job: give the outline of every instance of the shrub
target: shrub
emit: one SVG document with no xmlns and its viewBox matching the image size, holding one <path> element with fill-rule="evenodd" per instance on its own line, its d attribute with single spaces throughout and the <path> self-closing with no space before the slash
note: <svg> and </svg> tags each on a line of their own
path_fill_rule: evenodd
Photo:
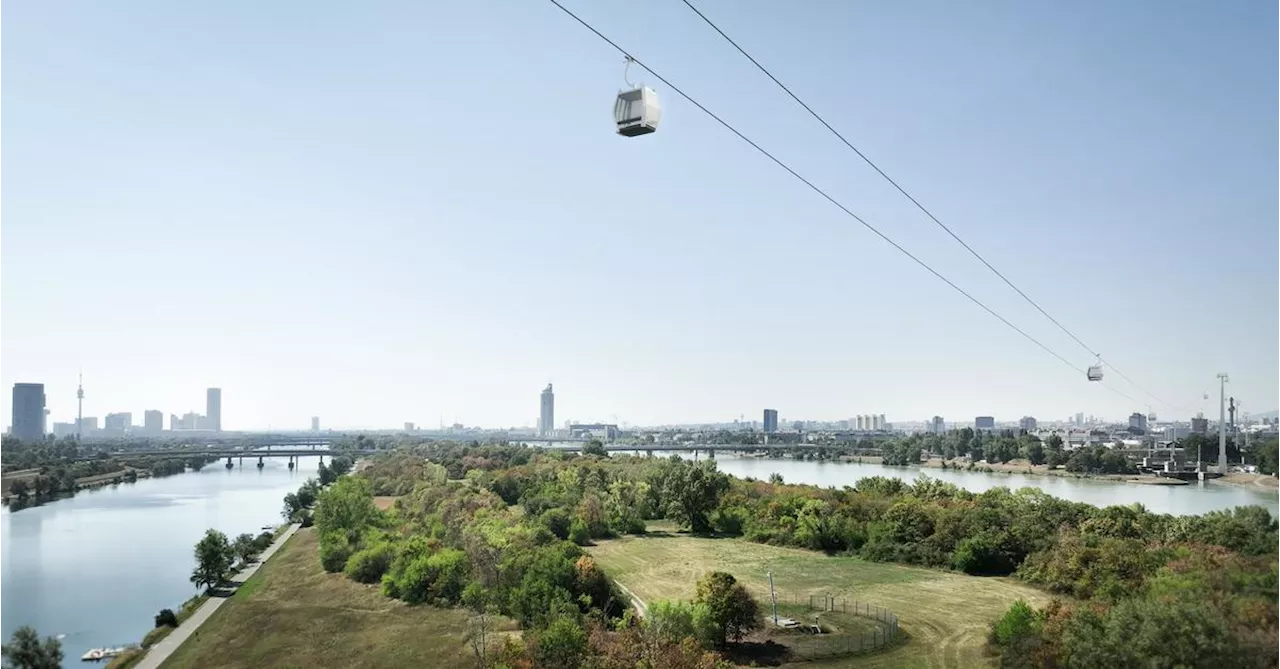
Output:
<svg viewBox="0 0 1280 669">
<path fill-rule="evenodd" d="M 390 567 L 395 555 L 394 547 L 389 543 L 383 542 L 371 547 L 354 553 L 346 561 L 344 570 L 346 575 L 353 580 L 362 583 L 372 583 L 379 582 L 383 575 Z"/>
<path fill-rule="evenodd" d="M 342 530 L 327 532 L 321 535 L 319 545 L 319 553 L 322 565 L 325 571 L 333 573 L 344 570 L 347 561 L 354 552 L 354 548 Z"/>
<path fill-rule="evenodd" d="M 544 629 L 531 634 L 533 643 L 532 654 L 536 660 L 537 666 L 553 668 L 575 668 L 580 666 L 587 650 L 587 634 L 573 618 L 562 617 L 555 620 Z"/>
<path fill-rule="evenodd" d="M 567 510 L 561 507 L 556 507 L 543 512 L 539 518 L 540 522 L 544 526 L 560 540 L 568 539 L 572 520 Z"/>
<path fill-rule="evenodd" d="M 575 518 L 570 525 L 568 537 L 572 542 L 580 546 L 587 545 L 590 543 L 590 533 L 586 523 L 580 518 Z"/>
<path fill-rule="evenodd" d="M 154 617 L 155 627 L 176 627 L 179 623 L 176 615 L 174 611 L 168 608 L 164 608 Z"/>
</svg>

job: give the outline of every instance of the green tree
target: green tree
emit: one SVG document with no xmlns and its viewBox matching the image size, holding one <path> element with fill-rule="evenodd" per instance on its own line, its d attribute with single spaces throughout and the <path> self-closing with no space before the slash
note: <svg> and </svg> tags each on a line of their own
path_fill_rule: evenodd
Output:
<svg viewBox="0 0 1280 669">
<path fill-rule="evenodd" d="M 681 461 L 670 473 L 665 485 L 670 501 L 667 512 L 670 516 L 696 533 L 708 532 L 712 529 L 709 520 L 709 514 L 717 506 L 720 496 L 729 488 L 729 481 L 726 475 L 716 470 L 713 462 L 706 461 L 696 464 Z"/>
<path fill-rule="evenodd" d="M 582 451 L 582 455 L 587 456 L 608 457 L 608 453 L 603 443 L 597 439 L 592 439 L 584 444 Z"/>
<path fill-rule="evenodd" d="M 10 493 L 17 497 L 18 499 L 23 500 L 29 496 L 30 490 L 27 482 L 23 479 L 18 479 L 11 484 L 10 489 Z"/>
<path fill-rule="evenodd" d="M 722 645 L 728 640 L 737 641 L 759 626 L 758 606 L 747 590 L 730 574 L 723 572 L 710 572 L 697 582 L 695 603 L 706 604 L 710 613 L 710 619 L 715 625 L 714 645 Z"/>
<path fill-rule="evenodd" d="M 567 617 L 562 617 L 555 620 L 544 629 L 533 633 L 533 654 L 538 666 L 550 669 L 575 669 L 580 666 L 587 652 L 587 634 L 575 619 Z"/>
<path fill-rule="evenodd" d="M 322 492 L 317 499 L 314 515 L 315 525 L 321 534 L 337 531 L 343 533 L 349 543 L 356 543 L 364 532 L 375 525 L 380 515 L 373 502 L 371 487 L 366 479 L 358 477 L 344 477 Z"/>
<path fill-rule="evenodd" d="M 233 553 L 238 560 L 243 564 L 247 564 L 253 560 L 259 552 L 253 535 L 249 533 L 242 533 L 235 538 L 231 545 Z"/>
<path fill-rule="evenodd" d="M 992 635 L 997 644 L 1003 647 L 1007 647 L 1019 639 L 1035 635 L 1038 629 L 1039 622 L 1034 610 L 1023 600 L 1019 599 L 1013 603 L 1010 608 L 993 626 Z"/>
<path fill-rule="evenodd" d="M 42 643 L 35 629 L 28 626 L 22 626 L 16 630 L 8 643 L 3 645 L 0 651 L 7 665 L 16 669 L 61 669 L 63 654 L 60 641 L 53 637 L 46 637 Z"/>
<path fill-rule="evenodd" d="M 235 554 L 233 549 L 225 534 L 214 529 L 209 529 L 195 547 L 196 566 L 192 573 L 190 580 L 198 588 L 211 589 L 221 584 L 230 573 Z"/>
</svg>

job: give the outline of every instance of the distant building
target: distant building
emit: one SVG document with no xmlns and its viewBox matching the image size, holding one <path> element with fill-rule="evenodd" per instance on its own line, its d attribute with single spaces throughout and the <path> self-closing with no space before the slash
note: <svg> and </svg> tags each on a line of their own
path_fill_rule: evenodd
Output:
<svg viewBox="0 0 1280 669">
<path fill-rule="evenodd" d="M 1083 412 L 1077 412 L 1075 415 L 1075 425 L 1079 426 L 1083 426 L 1084 422 L 1084 416 Z"/>
<path fill-rule="evenodd" d="M 877 418 L 877 424 L 876 429 L 882 431 L 888 431 L 888 425 L 885 414 L 879 414 Z"/>
<path fill-rule="evenodd" d="M 764 409 L 763 414 L 763 431 L 766 433 L 776 433 L 778 429 L 778 414 L 777 410 L 771 409 Z"/>
<path fill-rule="evenodd" d="M 411 432 L 415 431 L 415 423 L 411 422 L 405 422 L 403 426 L 404 431 Z"/>
<path fill-rule="evenodd" d="M 1147 430 L 1148 420 L 1146 415 L 1140 412 L 1133 412 L 1129 418 L 1129 427 L 1131 431 L 1135 431 L 1140 434 L 1146 434 Z"/>
<path fill-rule="evenodd" d="M 936 415 L 932 417 L 930 424 L 930 432 L 933 434 L 940 435 L 945 433 L 945 423 L 943 417 Z"/>
<path fill-rule="evenodd" d="M 988 416 L 979 416 L 975 418 L 974 424 L 976 430 L 995 430 L 995 421 L 994 417 Z"/>
<path fill-rule="evenodd" d="M 155 434 L 163 431 L 164 419 L 163 411 L 155 410 L 146 410 L 144 413 L 144 430 L 150 434 Z"/>
<path fill-rule="evenodd" d="M 317 416 L 312 416 L 310 420 L 310 428 L 312 432 L 320 432 L 320 418 Z"/>
<path fill-rule="evenodd" d="M 539 436 L 547 436 L 555 430 L 554 412 L 554 397 L 553 386 L 549 383 L 541 393 L 540 398 L 540 415 L 538 427 Z"/>
<path fill-rule="evenodd" d="M 181 417 L 174 415 L 170 415 L 170 422 L 171 430 L 197 430 L 206 429 L 207 421 L 205 417 L 194 412 L 188 412 Z"/>
<path fill-rule="evenodd" d="M 107 414 L 104 419 L 104 430 L 111 432 L 124 432 L 132 427 L 132 416 L 131 412 L 119 412 Z"/>
<path fill-rule="evenodd" d="M 1195 434 L 1205 435 L 1208 431 L 1208 420 L 1202 416 L 1198 416 L 1191 419 L 1191 424 L 1190 431 Z"/>
<path fill-rule="evenodd" d="M 1020 419 L 1019 424 L 1019 429 L 1029 432 L 1035 431 L 1037 428 L 1037 422 L 1035 418 L 1030 416 L 1025 416 Z"/>
<path fill-rule="evenodd" d="M 54 422 L 52 425 L 52 432 L 55 437 L 59 438 L 69 436 L 74 436 L 76 433 L 76 424 L 73 422 Z"/>
<path fill-rule="evenodd" d="M 217 432 L 221 431 L 221 388 L 208 388 L 206 400 L 206 417 L 207 419 L 204 428 Z"/>
<path fill-rule="evenodd" d="M 1173 424 L 1165 427 L 1163 431 L 1163 438 L 1170 441 L 1175 441 L 1184 438 L 1189 435 L 1190 431 L 1189 427 Z"/>
<path fill-rule="evenodd" d="M 616 440 L 619 434 L 619 430 L 616 424 L 575 424 L 571 423 L 568 428 L 570 436 L 574 438 L 597 438 L 607 441 L 612 441 Z"/>
<path fill-rule="evenodd" d="M 81 435 L 88 434 L 98 431 L 99 426 L 97 417 L 83 417 L 78 420 L 80 421 L 78 430 Z"/>
<path fill-rule="evenodd" d="M 26 441 L 44 441 L 46 432 L 45 425 L 46 416 L 45 411 L 46 401 L 43 383 L 15 383 L 12 392 L 12 420 L 10 433 L 13 437 Z"/>
</svg>

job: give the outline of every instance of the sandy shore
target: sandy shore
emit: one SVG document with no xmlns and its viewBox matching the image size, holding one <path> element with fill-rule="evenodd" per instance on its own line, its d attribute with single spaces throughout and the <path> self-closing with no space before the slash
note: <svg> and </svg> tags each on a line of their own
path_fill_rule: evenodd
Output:
<svg viewBox="0 0 1280 669">
<path fill-rule="evenodd" d="M 1234 472 L 1214 481 L 1240 487 L 1244 487 L 1252 489 L 1259 489 L 1271 492 L 1277 492 L 1280 488 L 1280 479 L 1270 475 L 1260 474 L 1253 474 L 1241 472 Z"/>
</svg>

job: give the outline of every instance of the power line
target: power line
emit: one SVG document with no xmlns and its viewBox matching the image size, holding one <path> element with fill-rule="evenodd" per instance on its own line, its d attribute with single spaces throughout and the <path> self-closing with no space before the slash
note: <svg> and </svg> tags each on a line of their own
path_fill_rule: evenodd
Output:
<svg viewBox="0 0 1280 669">
<path fill-rule="evenodd" d="M 1069 337 L 1100 360 L 1102 356 L 1086 344 L 1069 329 L 1056 319 L 962 239 L 874 162 L 847 139 L 811 107 L 695 6 L 690 0 L 682 0 L 683 3 L 796 102 L 860 158 L 966 250 Z M 1145 389 L 1107 362 L 1109 368 L 1132 385 L 1158 401 L 1170 407 L 1174 406 Z"/>
<path fill-rule="evenodd" d="M 669 88 L 793 176 L 801 182 L 943 282 L 1013 330 L 1072 369 L 1081 373 L 1086 372 L 1014 324 L 917 257 L 775 156 L 745 135 L 650 67 L 561 4 L 558 0 L 548 0 L 554 5 L 633 62 L 647 71 Z"/>
</svg>

